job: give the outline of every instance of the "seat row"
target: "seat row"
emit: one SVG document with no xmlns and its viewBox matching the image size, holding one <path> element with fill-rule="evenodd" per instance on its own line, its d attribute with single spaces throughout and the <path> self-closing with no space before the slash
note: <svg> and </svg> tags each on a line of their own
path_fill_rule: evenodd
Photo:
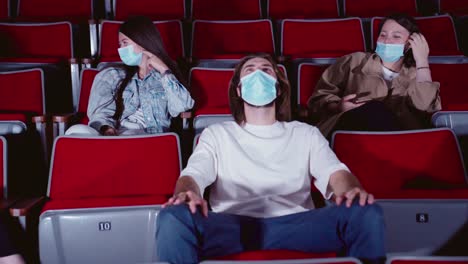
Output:
<svg viewBox="0 0 468 264">
<path fill-rule="evenodd" d="M 155 221 L 162 204 L 171 196 L 181 169 L 179 137 L 172 132 L 158 135 L 123 137 L 93 137 L 61 136 L 55 140 L 46 197 L 27 203 L 20 200 L 9 205 L 10 213 L 16 217 L 39 217 L 39 226 L 26 224 L 26 228 L 38 228 L 40 258 L 42 263 L 129 263 L 154 261 L 155 235 Z M 468 183 L 455 136 L 450 129 L 433 129 L 429 130 L 394 132 L 355 132 L 339 131 L 334 135 L 332 146 L 339 159 L 343 161 L 359 179 L 365 189 L 374 194 L 384 211 L 386 226 L 386 247 L 388 253 L 414 252 L 422 250 L 437 250 L 459 230 L 465 228 L 468 209 Z M 336 256 L 336 253 L 325 255 L 321 254 L 307 255 L 284 251 L 274 252 L 250 252 L 224 257 L 223 260 L 236 259 L 246 260 L 279 258 L 283 259 Z M 0 137 L 2 162 L 5 158 L 7 141 Z M 3 162 L 3 178 L 9 179 Z M 13 198 L 5 191 L 4 198 Z M 9 190 L 10 186 L 4 185 L 3 190 Z M 33 209 L 41 213 L 34 216 Z M 332 261 L 322 259 L 320 263 Z M 466 257 L 457 259 L 467 261 Z"/>
<path fill-rule="evenodd" d="M 107 19 L 124 20 L 135 14 L 150 16 L 153 20 L 191 19 L 214 20 L 248 20 L 266 18 L 276 19 L 297 18 L 332 18 L 356 16 L 363 17 L 384 16 L 396 12 L 404 12 L 413 16 L 430 15 L 441 13 L 450 13 L 457 16 L 468 15 L 468 2 L 464 0 L 383 0 L 379 1 L 365 0 L 325 0 L 319 1 L 297 0 L 233 0 L 229 1 L 203 0 L 140 0 L 136 1 L 126 0 L 79 0 L 71 1 L 49 0 L 0 0 L 0 20 L 29 21 L 52 21 L 67 20 L 77 23 L 85 22 L 89 19 Z"/>
</svg>

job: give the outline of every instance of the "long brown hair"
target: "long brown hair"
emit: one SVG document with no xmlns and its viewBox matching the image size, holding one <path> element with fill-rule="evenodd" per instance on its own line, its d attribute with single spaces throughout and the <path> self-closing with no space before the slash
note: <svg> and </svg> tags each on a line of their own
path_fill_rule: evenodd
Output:
<svg viewBox="0 0 468 264">
<path fill-rule="evenodd" d="M 420 30 L 414 18 L 406 14 L 401 13 L 397 13 L 388 16 L 384 18 L 381 22 L 379 26 L 379 36 L 381 31 L 384 24 L 389 20 L 393 20 L 410 32 L 410 37 L 412 33 L 420 33 Z M 407 67 L 412 67 L 416 65 L 416 63 L 414 59 L 412 49 L 409 49 L 404 55 L 403 64 Z"/>
<path fill-rule="evenodd" d="M 176 64 L 169 56 L 164 47 L 159 31 L 149 18 L 144 16 L 135 16 L 130 18 L 121 25 L 119 31 L 144 49 L 155 55 L 165 63 L 173 74 L 175 75 L 177 79 L 183 83 L 182 75 Z M 138 71 L 138 66 L 131 66 L 123 65 L 122 67 L 125 72 L 125 78 L 121 80 L 115 94 L 116 110 L 113 117 L 116 121 L 119 121 L 122 115 L 124 109 L 123 98 L 122 99 L 123 92 L 133 77 Z"/>
<path fill-rule="evenodd" d="M 262 58 L 270 62 L 277 77 L 277 82 L 276 86 L 277 92 L 277 97 L 275 100 L 275 106 L 276 120 L 281 121 L 290 121 L 291 117 L 290 100 L 290 85 L 283 72 L 278 68 L 277 64 L 269 54 L 263 53 L 259 53 L 246 56 L 237 64 L 234 74 L 230 82 L 229 89 L 229 102 L 231 111 L 236 123 L 241 124 L 245 122 L 244 100 L 238 95 L 237 90 L 240 84 L 240 76 L 243 66 L 250 60 L 256 58 Z"/>
</svg>

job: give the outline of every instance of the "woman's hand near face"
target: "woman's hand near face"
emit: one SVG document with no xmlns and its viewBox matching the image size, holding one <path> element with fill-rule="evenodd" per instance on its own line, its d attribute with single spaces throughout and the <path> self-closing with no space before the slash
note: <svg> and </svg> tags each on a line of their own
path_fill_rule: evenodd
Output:
<svg viewBox="0 0 468 264">
<path fill-rule="evenodd" d="M 416 67 L 426 67 L 429 65 L 428 61 L 429 51 L 429 47 L 428 43 L 423 35 L 419 33 L 414 33 L 409 37 L 408 41 L 410 44 L 410 48 L 412 48 L 414 58 L 416 63 Z"/>
<path fill-rule="evenodd" d="M 159 58 L 155 55 L 147 51 L 143 51 L 144 56 L 146 56 L 146 61 L 147 65 L 149 68 L 153 68 L 157 70 L 162 74 L 169 69 L 167 65 Z"/>
</svg>

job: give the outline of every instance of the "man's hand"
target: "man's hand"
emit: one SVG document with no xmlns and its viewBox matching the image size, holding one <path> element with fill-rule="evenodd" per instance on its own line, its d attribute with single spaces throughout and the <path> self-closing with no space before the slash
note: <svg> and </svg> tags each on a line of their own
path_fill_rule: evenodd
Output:
<svg viewBox="0 0 468 264">
<path fill-rule="evenodd" d="M 351 207 L 353 201 L 358 197 L 359 199 L 359 204 L 360 206 L 364 206 L 367 204 L 373 204 L 374 202 L 374 197 L 373 195 L 368 193 L 363 189 L 359 187 L 355 187 L 350 190 L 346 192 L 341 196 L 336 196 L 335 201 L 337 205 L 341 205 L 345 200 L 346 202 L 346 207 Z"/>
<path fill-rule="evenodd" d="M 208 205 L 206 201 L 200 196 L 196 193 L 192 191 L 184 191 L 178 193 L 172 197 L 164 204 L 161 206 L 164 208 L 168 206 L 182 204 L 182 203 L 186 203 L 189 207 L 190 210 L 192 214 L 196 213 L 196 212 L 198 205 L 201 209 L 203 216 L 207 217 L 208 215 Z"/>
</svg>

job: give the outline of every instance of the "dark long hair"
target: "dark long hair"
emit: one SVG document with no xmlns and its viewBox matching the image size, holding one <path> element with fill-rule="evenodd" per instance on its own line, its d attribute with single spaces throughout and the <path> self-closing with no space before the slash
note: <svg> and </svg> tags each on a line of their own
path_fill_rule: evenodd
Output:
<svg viewBox="0 0 468 264">
<path fill-rule="evenodd" d="M 148 17 L 142 16 L 135 16 L 130 18 L 121 25 L 119 31 L 144 49 L 155 55 L 165 63 L 178 80 L 184 83 L 181 73 L 176 64 L 169 56 L 166 51 L 158 29 Z M 138 66 L 131 66 L 123 65 L 122 67 L 125 71 L 125 78 L 121 80 L 115 94 L 116 110 L 113 117 L 115 120 L 119 121 L 122 115 L 124 109 L 123 98 L 122 99 L 123 92 L 133 77 L 138 71 Z"/>
<path fill-rule="evenodd" d="M 398 13 L 387 16 L 381 22 L 379 26 L 379 36 L 385 22 L 389 20 L 393 20 L 406 29 L 410 34 L 415 33 L 420 33 L 420 30 L 414 18 L 406 14 L 401 13 Z M 409 49 L 404 55 L 403 64 L 407 67 L 412 67 L 416 65 L 413 55 L 412 49 Z"/>
<path fill-rule="evenodd" d="M 290 85 L 283 72 L 278 68 L 277 64 L 269 54 L 263 53 L 259 53 L 246 56 L 236 66 L 234 74 L 230 82 L 229 89 L 229 102 L 231 111 L 235 121 L 239 124 L 245 122 L 244 100 L 236 93 L 240 83 L 240 77 L 241 71 L 246 62 L 254 58 L 263 58 L 270 62 L 277 77 L 277 82 L 276 86 L 277 92 L 277 97 L 275 100 L 275 106 L 276 120 L 281 121 L 290 121 L 291 117 L 290 100 Z"/>
</svg>

